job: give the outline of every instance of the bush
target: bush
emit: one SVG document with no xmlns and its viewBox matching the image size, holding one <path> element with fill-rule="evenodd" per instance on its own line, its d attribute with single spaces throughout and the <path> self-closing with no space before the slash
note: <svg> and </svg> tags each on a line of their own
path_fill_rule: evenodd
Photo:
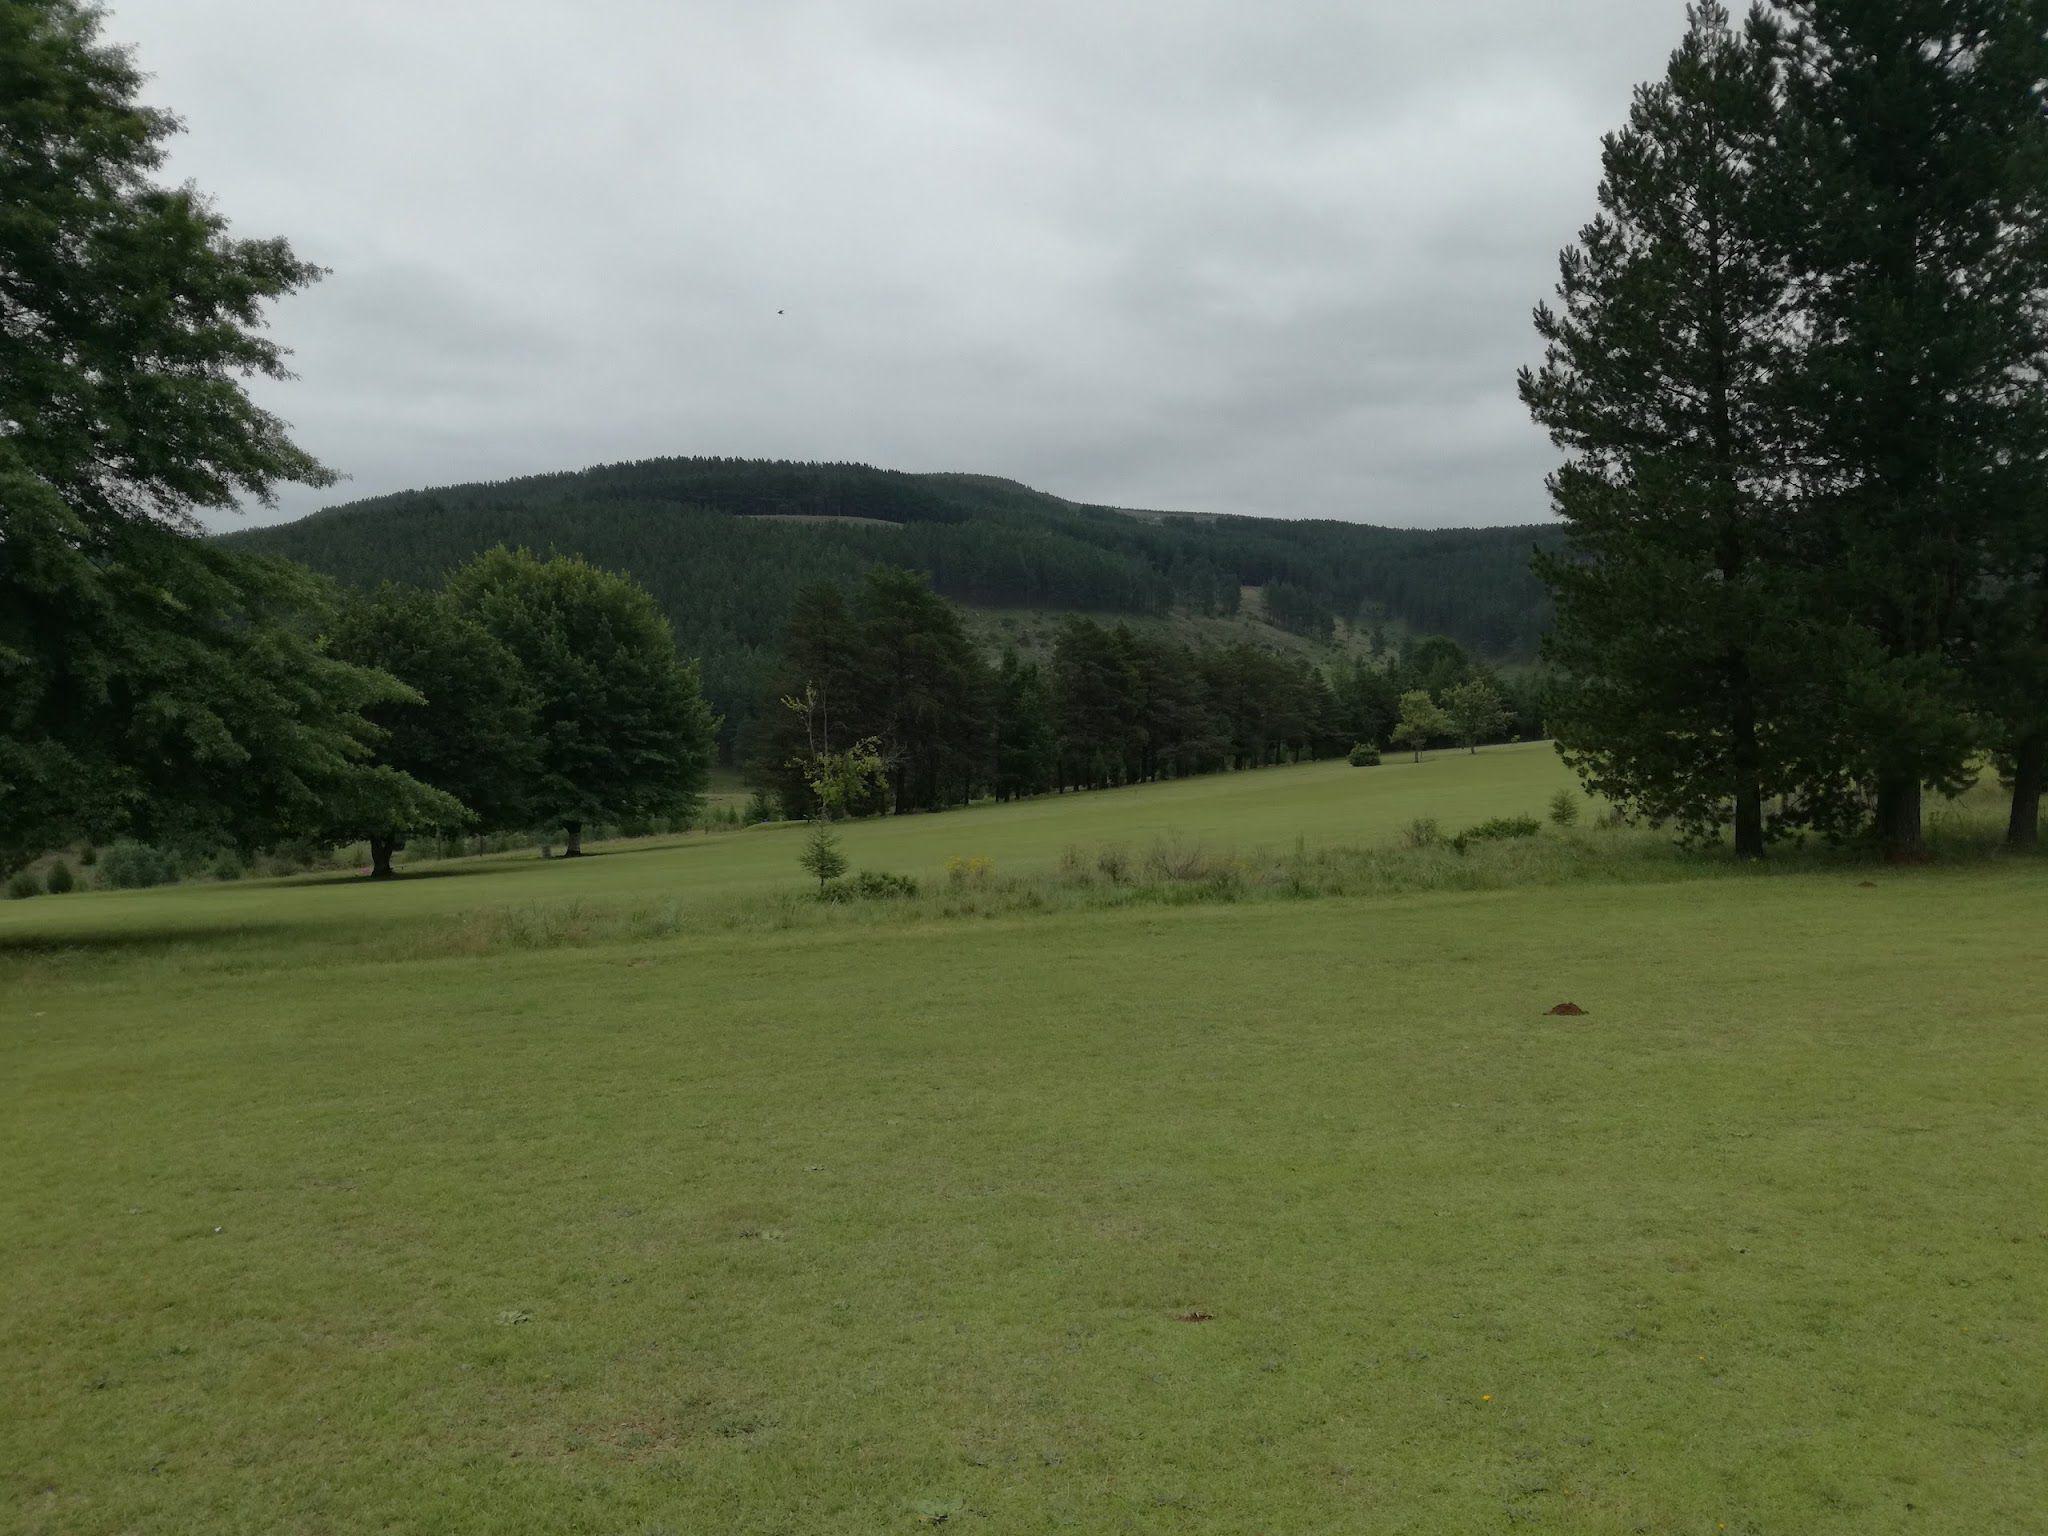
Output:
<svg viewBox="0 0 2048 1536">
<path fill-rule="evenodd" d="M 67 894 L 75 888 L 75 878 L 68 864 L 60 860 L 52 865 L 45 878 L 46 889 L 51 894 Z"/>
<path fill-rule="evenodd" d="M 741 815 L 742 824 L 749 827 L 770 821 L 780 819 L 778 809 L 764 792 L 756 790 L 748 800 Z"/>
<path fill-rule="evenodd" d="M 986 886 L 994 877 L 994 862 L 983 856 L 976 855 L 967 857 L 955 856 L 949 859 L 947 865 L 947 882 L 956 889 Z"/>
<path fill-rule="evenodd" d="M 240 854 L 233 850 L 221 850 L 212 861 L 207 871 L 213 879 L 220 881 L 231 881 L 243 879 L 246 874 L 246 865 Z"/>
<path fill-rule="evenodd" d="M 1548 814 L 1551 822 L 1561 828 L 1571 827 L 1578 820 L 1580 813 L 1578 799 L 1570 789 L 1559 789 L 1551 799 Z"/>
<path fill-rule="evenodd" d="M 98 852 L 93 844 L 88 843 L 83 846 L 79 858 L 80 867 L 91 868 L 96 864 L 98 857 Z"/>
<path fill-rule="evenodd" d="M 919 894 L 919 885 L 914 878 L 881 871 L 860 871 L 847 878 L 829 882 L 820 891 L 820 899 L 833 902 L 914 898 Z"/>
<path fill-rule="evenodd" d="M 1121 885 L 1128 882 L 1131 872 L 1131 862 L 1128 854 L 1121 846 L 1109 845 L 1097 851 L 1096 866 L 1099 873 L 1112 885 Z"/>
<path fill-rule="evenodd" d="M 1347 757 L 1348 764 L 1355 767 L 1381 766 L 1382 758 L 1378 748 L 1361 742 L 1352 748 Z"/>
<path fill-rule="evenodd" d="M 1445 841 L 1439 824 L 1435 818 L 1418 818 L 1407 825 L 1402 834 L 1402 840 L 1406 847 L 1420 849 L 1440 846 Z"/>
<path fill-rule="evenodd" d="M 1492 818 L 1463 831 L 1452 840 L 1452 847 L 1462 855 L 1473 843 L 1535 837 L 1541 833 L 1541 822 L 1534 816 Z"/>
<path fill-rule="evenodd" d="M 31 871 L 23 870 L 14 874 L 7 884 L 7 896 L 11 899 L 23 899 L 35 896 L 41 893 L 42 887 L 36 876 Z"/>
<path fill-rule="evenodd" d="M 115 889 L 144 888 L 168 883 L 176 878 L 172 864 L 156 849 L 134 841 L 123 841 L 110 846 L 99 859 L 99 881 L 102 886 Z"/>
</svg>

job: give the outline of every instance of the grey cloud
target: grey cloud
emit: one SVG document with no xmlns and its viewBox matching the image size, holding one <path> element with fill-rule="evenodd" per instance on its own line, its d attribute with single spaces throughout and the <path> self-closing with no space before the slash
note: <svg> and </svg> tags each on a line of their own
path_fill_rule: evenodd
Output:
<svg viewBox="0 0 2048 1536">
<path fill-rule="evenodd" d="M 400 487 L 675 452 L 833 458 L 1006 474 L 1077 499 L 1426 525 L 1539 520 L 1550 451 L 1514 401 L 1513 370 L 1534 352 L 1527 312 L 1551 285 L 1556 251 L 1589 213 L 1599 140 L 1678 36 L 1683 0 L 1345 0 L 1034 0 L 550 0 L 115 0 L 108 30 L 137 46 L 153 95 L 189 122 L 172 161 L 250 233 L 282 232 L 335 275 L 275 314 L 300 379 L 259 393 L 350 481 L 334 493 L 286 492 L 278 515 Z"/>
</svg>

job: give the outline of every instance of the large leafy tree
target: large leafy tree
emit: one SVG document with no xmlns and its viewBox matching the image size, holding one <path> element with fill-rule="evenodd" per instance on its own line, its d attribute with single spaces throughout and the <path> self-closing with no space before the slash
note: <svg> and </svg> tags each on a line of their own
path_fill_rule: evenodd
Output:
<svg viewBox="0 0 2048 1536">
<path fill-rule="evenodd" d="M 708 776 L 714 723 L 700 692 L 696 667 L 679 659 L 668 623 L 641 586 L 572 558 L 540 559 L 501 548 L 486 552 L 456 573 L 449 585 L 451 598 L 514 656 L 532 689 L 538 725 L 537 763 L 524 797 L 539 817 L 564 828 L 569 855 L 580 855 L 583 826 L 590 821 L 694 815 L 700 808 Z"/>
<path fill-rule="evenodd" d="M 1549 713 L 1562 753 L 1595 793 L 1644 818 L 1702 838 L 1732 825 L 1738 855 L 1761 856 L 1769 830 L 1766 803 L 1810 804 L 1815 792 L 1806 737 L 1815 717 L 1805 691 L 1817 681 L 1785 485 L 1787 442 L 1778 384 L 1786 368 L 1796 293 L 1783 239 L 1789 189 L 1776 138 L 1784 49 L 1779 31 L 1759 13 L 1740 31 L 1712 0 L 1690 7 L 1688 29 L 1663 78 L 1638 89 L 1627 124 L 1605 140 L 1598 214 L 1561 258 L 1557 306 L 1537 309 L 1545 361 L 1521 376 L 1522 397 L 1567 457 L 1550 482 L 1553 502 L 1570 535 L 1566 552 L 1538 558 L 1558 611 L 1544 654 L 1557 667 Z"/>
<path fill-rule="evenodd" d="M 1784 136 L 1802 216 L 1794 245 L 1805 338 L 1789 393 L 1798 409 L 1802 484 L 1848 654 L 1839 683 L 1854 747 L 1849 769 L 1873 796 L 1877 833 L 1894 854 L 1910 854 L 1920 845 L 1922 787 L 1956 788 L 1974 777 L 1981 733 L 1970 672 L 1997 671 L 2028 616 L 1985 624 L 1985 595 L 2017 592 L 2037 573 L 2048 394 L 2044 389 L 2044 271 L 2048 271 L 2048 7 L 2039 0 L 1786 0 L 1795 65 L 1789 76 Z M 2017 746 L 2029 740 L 2025 683 L 2006 680 Z M 1990 636 L 1995 654 L 1972 656 L 1973 643 Z"/>
<path fill-rule="evenodd" d="M 451 822 L 444 813 L 425 822 L 402 819 L 434 810 L 433 806 L 350 803 L 337 807 L 336 835 L 369 841 L 373 876 L 389 877 L 392 853 L 410 831 L 461 824 L 496 830 L 522 822 L 538 759 L 535 696 L 515 655 L 479 622 L 441 593 L 391 586 L 345 604 L 328 634 L 329 650 L 338 657 L 392 675 L 417 697 L 380 702 L 368 714 L 380 733 L 374 749 L 374 765 L 405 774 L 459 802 L 459 816 Z"/>
<path fill-rule="evenodd" d="M 139 76 L 129 56 L 100 39 L 98 11 L 75 0 L 0 0 L 0 862 L 15 862 L 65 838 L 114 832 L 254 842 L 308 830 L 336 794 L 404 801 L 425 792 L 404 776 L 360 776 L 371 731 L 360 711 L 404 692 L 392 680 L 324 656 L 307 619 L 324 599 L 302 572 L 208 547 L 190 536 L 198 511 L 269 497 L 277 484 L 330 478 L 245 391 L 249 375 L 284 376 L 283 352 L 260 330 L 265 305 L 318 275 L 281 240 L 239 240 L 198 192 L 153 181 L 176 119 L 137 102 Z"/>
</svg>

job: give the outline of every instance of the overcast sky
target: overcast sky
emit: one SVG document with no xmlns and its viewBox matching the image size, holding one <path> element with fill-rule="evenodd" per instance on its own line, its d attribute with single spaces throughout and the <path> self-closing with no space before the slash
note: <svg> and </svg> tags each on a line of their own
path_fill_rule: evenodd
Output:
<svg viewBox="0 0 2048 1536">
<path fill-rule="evenodd" d="M 1682 25 L 1682 0 L 417 0 L 113 0 L 108 35 L 137 46 L 152 98 L 187 120 L 170 169 L 199 183 L 246 234 L 282 233 L 333 275 L 274 316 L 301 378 L 260 392 L 348 482 L 328 493 L 288 493 L 275 516 L 399 488 L 675 453 L 830 459 L 1008 475 L 1074 500 L 1435 526 L 1540 520 L 1550 449 L 1514 400 L 1513 370 L 1535 352 L 1527 311 L 1550 290 L 1557 249 L 1590 213 L 1600 134 L 1621 121 L 1633 83 L 1659 70 Z"/>
</svg>

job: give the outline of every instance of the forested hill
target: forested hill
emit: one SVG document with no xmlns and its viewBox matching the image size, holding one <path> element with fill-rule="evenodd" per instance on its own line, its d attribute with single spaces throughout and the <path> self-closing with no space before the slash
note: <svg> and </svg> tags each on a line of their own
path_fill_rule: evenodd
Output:
<svg viewBox="0 0 2048 1536">
<path fill-rule="evenodd" d="M 755 711 L 791 595 L 807 581 L 847 578 L 880 561 L 927 572 L 938 592 L 976 608 L 1034 608 L 1141 616 L 1235 614 L 1243 587 L 1258 587 L 1264 619 L 1304 636 L 1327 636 L 1335 625 L 1384 623 L 1415 634 L 1443 634 L 1488 657 L 1528 658 L 1545 621 L 1544 595 L 1527 568 L 1531 549 L 1557 537 L 1546 527 L 1413 531 L 1346 523 L 1136 511 L 1078 504 L 993 476 L 900 473 L 861 465 L 696 458 L 656 460 L 384 496 L 329 509 L 293 523 L 227 535 L 238 548 L 287 555 L 350 585 L 435 582 L 478 551 L 500 543 L 580 556 L 638 578 L 671 615 L 683 651 L 703 658 L 707 694 L 729 722 Z"/>
</svg>

